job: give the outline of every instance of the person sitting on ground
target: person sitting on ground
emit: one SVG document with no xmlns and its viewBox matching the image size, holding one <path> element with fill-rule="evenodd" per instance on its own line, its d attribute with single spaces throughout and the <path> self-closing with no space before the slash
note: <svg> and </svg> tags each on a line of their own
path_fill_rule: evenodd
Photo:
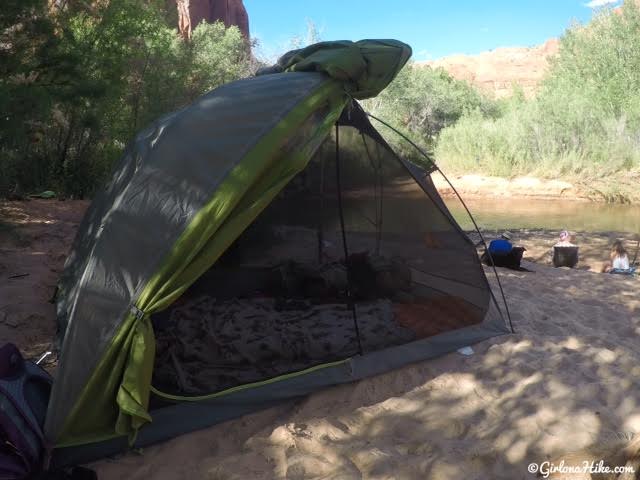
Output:
<svg viewBox="0 0 640 480">
<path fill-rule="evenodd" d="M 565 267 L 574 268 L 578 262 L 578 253 L 579 247 L 571 242 L 571 234 L 566 230 L 560 231 L 560 233 L 558 242 L 551 248 L 552 262 L 555 267 Z"/>
<path fill-rule="evenodd" d="M 621 240 L 616 240 L 613 244 L 610 256 L 611 262 L 605 266 L 605 272 L 625 274 L 631 274 L 635 272 L 635 268 L 631 267 L 628 255 L 623 243 Z"/>
<path fill-rule="evenodd" d="M 572 238 L 570 233 L 566 230 L 564 230 L 560 232 L 559 237 L 559 241 L 553 246 L 577 246 L 571 242 Z"/>
</svg>

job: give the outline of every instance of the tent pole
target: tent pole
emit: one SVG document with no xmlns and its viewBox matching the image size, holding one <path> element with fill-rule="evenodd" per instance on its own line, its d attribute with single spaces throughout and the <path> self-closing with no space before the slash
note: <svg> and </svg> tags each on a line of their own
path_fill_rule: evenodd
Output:
<svg viewBox="0 0 640 480">
<path fill-rule="evenodd" d="M 371 117 L 392 130 L 416 149 L 423 157 L 427 159 L 430 163 L 442 176 L 451 188 L 458 199 L 461 203 L 480 237 L 485 250 L 488 254 L 488 247 L 484 237 L 467 206 L 449 179 L 433 160 L 417 145 L 405 135 L 386 122 L 375 116 L 367 112 L 365 112 L 367 116 Z M 497 281 L 505 308 L 511 333 L 515 333 L 513 326 L 511 317 L 503 288 L 496 268 L 492 260 L 492 268 Z"/>
<path fill-rule="evenodd" d="M 322 264 L 323 258 L 323 231 L 324 209 L 324 190 L 325 174 L 324 170 L 325 166 L 324 156 L 321 154 L 320 165 L 320 202 L 318 226 L 317 236 L 318 244 L 318 265 Z"/>
<path fill-rule="evenodd" d="M 343 245 L 347 275 L 347 303 L 352 312 L 357 340 L 358 346 L 358 352 L 361 356 L 363 352 L 361 341 L 359 328 L 355 306 L 352 295 L 351 274 L 350 262 L 348 252 L 346 233 L 343 210 L 340 174 L 339 136 L 339 127 L 337 123 L 335 126 L 336 148 L 335 152 L 336 166 L 336 181 L 339 213 Z"/>
<path fill-rule="evenodd" d="M 382 220 L 383 198 L 383 182 L 381 172 L 380 160 L 378 156 L 378 165 L 376 166 L 373 161 L 363 133 L 359 132 L 370 164 L 376 175 L 376 180 L 374 184 L 374 192 L 376 208 L 376 216 L 375 220 L 376 234 L 376 243 L 375 252 L 378 257 L 380 254 L 380 250 L 382 231 Z"/>
</svg>

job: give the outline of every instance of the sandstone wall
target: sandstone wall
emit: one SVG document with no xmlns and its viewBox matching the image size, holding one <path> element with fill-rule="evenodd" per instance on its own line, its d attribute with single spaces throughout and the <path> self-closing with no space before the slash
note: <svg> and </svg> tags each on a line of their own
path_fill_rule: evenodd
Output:
<svg viewBox="0 0 640 480">
<path fill-rule="evenodd" d="M 548 67 L 550 58 L 558 53 L 559 41 L 554 38 L 541 45 L 533 47 L 502 47 L 491 51 L 483 52 L 478 55 L 455 55 L 432 61 L 417 63 L 421 65 L 428 65 L 435 68 L 442 67 L 454 78 L 467 81 L 498 98 L 504 97 L 512 94 L 512 84 L 520 85 L 528 97 L 534 94 Z"/>
<path fill-rule="evenodd" d="M 218 20 L 222 21 L 227 27 L 234 25 L 238 27 L 247 40 L 249 37 L 249 22 L 248 15 L 242 0 L 176 0 L 178 15 L 178 26 L 181 33 L 185 38 L 190 38 L 192 32 L 200 22 L 205 21 L 209 23 L 213 23 Z"/>
</svg>

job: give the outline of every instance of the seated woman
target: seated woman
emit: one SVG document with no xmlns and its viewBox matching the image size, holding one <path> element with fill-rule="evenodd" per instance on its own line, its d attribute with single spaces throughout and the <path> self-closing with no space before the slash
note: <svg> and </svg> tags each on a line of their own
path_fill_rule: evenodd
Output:
<svg viewBox="0 0 640 480">
<path fill-rule="evenodd" d="M 567 230 L 563 230 L 559 236 L 559 240 L 552 248 L 552 262 L 555 267 L 565 267 L 574 268 L 578 262 L 578 255 L 579 247 L 571 242 L 571 235 Z"/>
<path fill-rule="evenodd" d="M 621 240 L 616 240 L 613 245 L 610 255 L 611 262 L 605 266 L 605 272 L 616 274 L 633 274 L 635 271 L 635 267 L 631 267 L 630 264 L 628 255 L 623 243 Z"/>
</svg>

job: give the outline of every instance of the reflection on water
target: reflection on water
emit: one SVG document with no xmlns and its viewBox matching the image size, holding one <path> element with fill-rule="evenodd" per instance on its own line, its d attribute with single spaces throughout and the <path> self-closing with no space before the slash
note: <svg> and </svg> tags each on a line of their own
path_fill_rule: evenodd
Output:
<svg viewBox="0 0 640 480">
<path fill-rule="evenodd" d="M 635 233 L 640 232 L 640 205 L 620 205 L 573 201 L 496 198 L 494 199 L 464 199 L 480 228 L 488 230 L 517 228 L 541 229 L 604 232 L 610 231 Z M 448 198 L 446 204 L 463 229 L 473 229 L 472 224 L 458 199 Z"/>
</svg>

